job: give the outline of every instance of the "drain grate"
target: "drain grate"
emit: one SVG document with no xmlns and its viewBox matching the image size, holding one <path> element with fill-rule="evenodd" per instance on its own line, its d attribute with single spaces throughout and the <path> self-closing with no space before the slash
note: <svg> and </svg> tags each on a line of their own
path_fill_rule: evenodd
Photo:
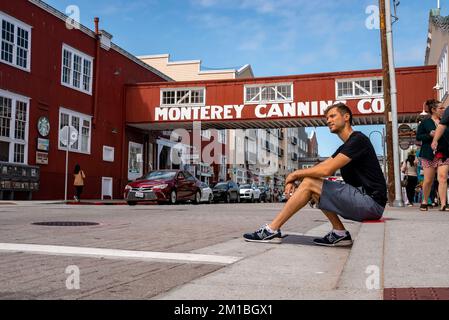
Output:
<svg viewBox="0 0 449 320">
<path fill-rule="evenodd" d="M 384 300 L 449 300 L 449 288 L 384 288 Z"/>
<path fill-rule="evenodd" d="M 51 221 L 49 222 L 38 222 L 32 223 L 33 225 L 50 226 L 89 226 L 98 225 L 99 223 L 94 222 L 90 222 L 70 221 Z"/>
</svg>

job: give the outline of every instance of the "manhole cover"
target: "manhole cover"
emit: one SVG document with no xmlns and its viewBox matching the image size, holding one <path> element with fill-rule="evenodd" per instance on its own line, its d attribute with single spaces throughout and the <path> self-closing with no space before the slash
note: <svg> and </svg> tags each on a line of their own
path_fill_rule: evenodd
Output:
<svg viewBox="0 0 449 320">
<path fill-rule="evenodd" d="M 49 222 L 38 222 L 32 223 L 33 225 L 52 226 L 87 226 L 98 225 L 99 223 L 93 222 L 89 222 L 69 221 L 51 221 Z"/>
</svg>

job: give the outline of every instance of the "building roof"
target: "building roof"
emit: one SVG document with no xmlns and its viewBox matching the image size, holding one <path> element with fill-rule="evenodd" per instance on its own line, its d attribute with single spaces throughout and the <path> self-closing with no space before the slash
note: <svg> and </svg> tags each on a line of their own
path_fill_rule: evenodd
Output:
<svg viewBox="0 0 449 320">
<path fill-rule="evenodd" d="M 439 16 L 431 16 L 430 19 L 431 22 L 440 29 L 441 29 L 447 32 L 448 30 L 449 32 L 449 16 L 441 16 L 437 15 Z"/>
<path fill-rule="evenodd" d="M 117 45 L 111 42 L 111 48 L 134 62 L 135 63 L 143 67 L 157 75 L 167 81 L 174 81 L 173 79 L 147 64 L 142 61 L 135 56 L 125 50 Z M 41 0 L 27 0 L 31 3 L 37 6 L 46 11 L 65 22 L 69 17 L 60 11 Z M 91 30 L 87 27 L 81 24 L 80 25 L 80 31 L 81 31 L 94 39 L 96 37 L 95 32 Z M 111 38 L 113 36 L 103 30 L 100 31 Z"/>
<path fill-rule="evenodd" d="M 154 55 L 146 55 L 138 56 L 136 57 L 143 60 L 150 59 L 167 59 L 167 66 L 174 65 L 190 64 L 194 64 L 198 65 L 198 74 L 202 74 L 225 73 L 230 73 L 235 74 L 237 78 L 242 72 L 249 70 L 252 78 L 254 75 L 250 64 L 246 64 L 242 66 L 232 67 L 228 68 L 218 67 L 207 67 L 203 66 L 201 60 L 186 60 L 170 61 L 170 54 L 156 54 Z"/>
</svg>

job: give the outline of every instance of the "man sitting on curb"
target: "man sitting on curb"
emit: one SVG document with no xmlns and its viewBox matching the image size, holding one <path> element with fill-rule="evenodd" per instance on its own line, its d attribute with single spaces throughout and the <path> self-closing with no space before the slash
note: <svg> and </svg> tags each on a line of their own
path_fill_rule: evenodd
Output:
<svg viewBox="0 0 449 320">
<path fill-rule="evenodd" d="M 280 228 L 290 217 L 307 204 L 311 200 L 317 203 L 319 207 L 331 222 L 333 229 L 325 237 L 313 240 L 315 244 L 326 246 L 348 246 L 353 244 L 351 236 L 342 223 L 338 215 L 346 219 L 358 221 L 371 220 L 376 220 L 382 217 L 387 200 L 386 183 L 374 149 L 369 139 L 360 132 L 352 130 L 352 112 L 344 103 L 338 103 L 327 108 L 325 114 L 328 126 L 331 132 L 337 134 L 344 143 L 330 158 L 311 168 L 297 170 L 289 175 L 286 180 L 285 193 L 288 200 L 284 207 L 271 223 L 263 226 L 254 233 L 243 234 L 245 241 L 280 243 L 282 238 Z M 324 177 L 334 174 L 339 168 L 345 183 L 323 179 Z M 301 182 L 297 189 L 295 182 Z"/>
</svg>

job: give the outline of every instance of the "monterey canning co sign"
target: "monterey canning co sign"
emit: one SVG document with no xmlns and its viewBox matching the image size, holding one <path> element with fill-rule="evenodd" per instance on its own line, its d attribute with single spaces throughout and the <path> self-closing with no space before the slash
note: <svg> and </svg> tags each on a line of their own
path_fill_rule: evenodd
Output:
<svg viewBox="0 0 449 320">
<path fill-rule="evenodd" d="M 347 103 L 347 101 L 343 100 L 334 101 L 330 100 L 324 101 L 314 101 L 249 105 L 233 105 L 189 106 L 184 106 L 180 107 L 176 106 L 160 106 L 155 108 L 154 117 L 153 121 L 196 121 L 219 120 L 254 119 L 298 118 L 299 117 L 318 117 L 323 115 L 326 108 L 334 103 L 341 102 Z M 380 113 L 384 113 L 384 100 L 381 98 L 369 99 L 351 100 L 348 104 L 355 115 L 360 115 Z M 353 102 L 357 102 L 354 107 Z"/>
</svg>

